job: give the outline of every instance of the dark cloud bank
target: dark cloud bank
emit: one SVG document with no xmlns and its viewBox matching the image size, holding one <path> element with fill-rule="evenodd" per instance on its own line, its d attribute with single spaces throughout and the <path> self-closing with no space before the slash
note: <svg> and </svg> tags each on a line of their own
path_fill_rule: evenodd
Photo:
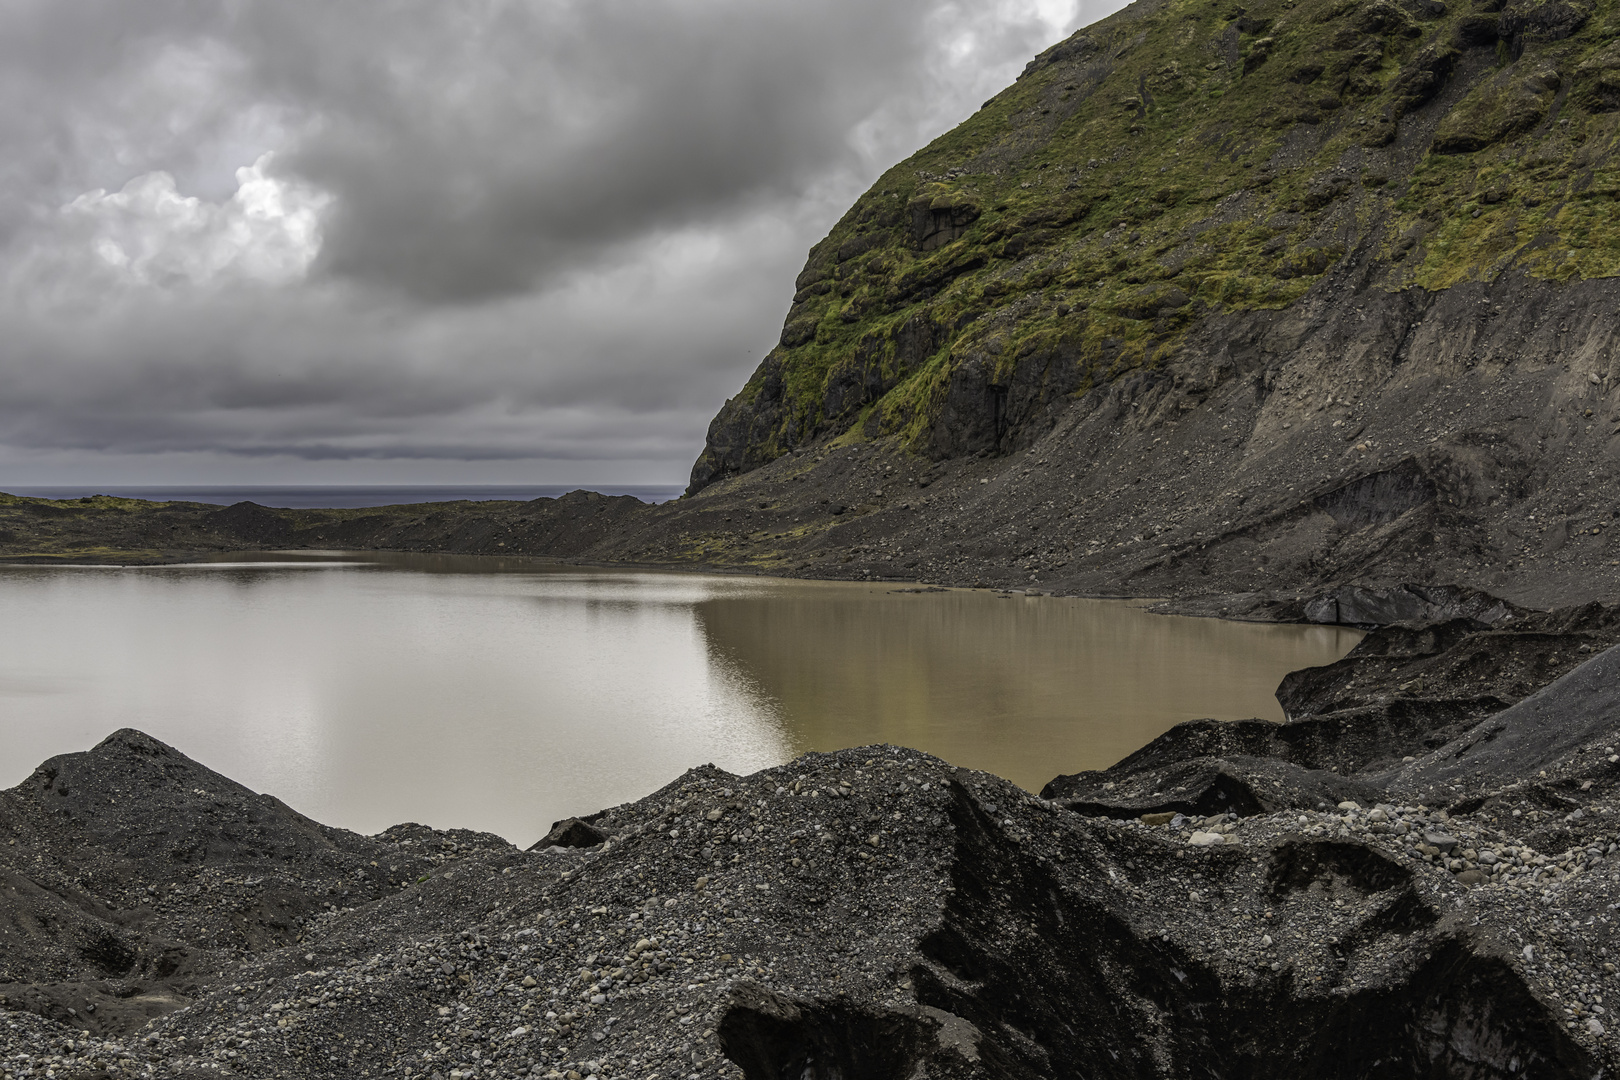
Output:
<svg viewBox="0 0 1620 1080">
<path fill-rule="evenodd" d="M 815 5 L 717 0 L 344 4 L 290 1 L 0 2 L 0 380 L 0 487 L 42 482 L 194 481 L 671 481 L 683 479 L 710 416 L 773 341 L 804 251 L 883 168 L 968 114 L 1044 45 L 1115 7 L 1060 0 L 1008 0 L 971 6 L 935 0 L 831 0 Z"/>
</svg>

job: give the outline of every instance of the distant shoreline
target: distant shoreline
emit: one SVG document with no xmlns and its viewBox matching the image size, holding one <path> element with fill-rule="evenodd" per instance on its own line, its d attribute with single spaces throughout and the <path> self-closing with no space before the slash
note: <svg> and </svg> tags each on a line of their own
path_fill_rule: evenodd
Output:
<svg viewBox="0 0 1620 1080">
<path fill-rule="evenodd" d="M 0 488 L 11 494 L 36 499 L 69 500 L 101 495 L 155 502 L 189 502 L 225 506 L 247 501 L 278 509 L 346 509 L 441 502 L 528 501 L 538 498 L 555 498 L 584 485 L 458 485 L 376 484 L 372 485 L 135 485 L 119 486 L 37 485 Z M 630 495 L 645 503 L 661 503 L 680 497 L 684 484 L 609 484 L 588 488 L 609 496 Z"/>
</svg>

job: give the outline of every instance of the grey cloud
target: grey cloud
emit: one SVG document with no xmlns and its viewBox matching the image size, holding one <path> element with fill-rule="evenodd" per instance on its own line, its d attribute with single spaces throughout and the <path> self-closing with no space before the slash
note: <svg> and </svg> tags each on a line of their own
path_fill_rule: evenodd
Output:
<svg viewBox="0 0 1620 1080">
<path fill-rule="evenodd" d="M 708 418 L 772 344 L 805 251 L 880 170 L 971 111 L 1056 35 L 1034 8 L 1061 0 L 1004 0 L 976 8 L 946 0 L 828 0 L 815 6 L 762 0 L 563 0 L 357 5 L 298 0 L 0 0 L 0 417 L 0 474 L 56 452 L 84 460 L 261 461 L 529 461 L 555 481 L 582 462 L 632 461 L 675 480 L 699 450 Z M 209 248 L 242 169 L 270 150 L 269 174 L 320 197 L 321 246 L 306 277 L 261 282 Z M 163 205 L 120 209 L 138 231 L 116 251 L 97 248 L 94 213 L 64 214 L 68 202 L 158 170 L 176 177 Z M 139 254 L 142 226 L 184 255 L 136 276 L 116 260 Z M 333 478 L 363 479 L 362 464 Z M 258 211 L 235 207 L 237 226 Z"/>
<path fill-rule="evenodd" d="M 595 0 L 587 3 L 509 7 L 454 56 L 448 72 L 439 67 L 454 17 L 443 4 L 430 4 L 382 29 L 382 43 L 350 23 L 322 33 L 322 55 L 263 49 L 254 59 L 266 87 L 282 98 L 324 110 L 326 124 L 287 164 L 339 197 L 321 264 L 325 271 L 395 286 L 422 297 L 463 299 L 518 291 L 626 236 L 736 210 L 740 201 L 793 197 L 818 175 L 853 164 L 847 130 L 879 105 L 926 48 L 919 29 L 933 0 L 837 0 L 821 5 L 759 3 L 659 4 Z M 286 5 L 257 9 L 265 21 L 302 24 L 312 11 Z M 318 5 L 321 21 L 352 9 Z M 279 24 L 264 40 L 286 40 Z"/>
</svg>

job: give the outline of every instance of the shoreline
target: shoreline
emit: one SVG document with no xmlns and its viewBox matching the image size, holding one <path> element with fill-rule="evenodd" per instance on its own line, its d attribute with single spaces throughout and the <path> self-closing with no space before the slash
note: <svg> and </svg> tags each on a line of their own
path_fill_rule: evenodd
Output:
<svg viewBox="0 0 1620 1080">
<path fill-rule="evenodd" d="M 31 1076 L 16 1056 L 119 1077 L 405 1075 L 416 1077 L 773 1077 L 828 1058 L 894 1075 L 1022 1076 L 1118 1054 L 1131 1075 L 1184 1076 L 1194 1059 L 1257 1075 L 1365 1076 L 1376 1062 L 1428 1062 L 1443 1075 L 1594 1075 L 1620 1059 L 1603 1000 L 1616 983 L 1608 909 L 1620 896 L 1620 710 L 1608 709 L 1620 683 L 1620 610 L 1597 608 L 1521 615 L 1512 630 L 1461 620 L 1377 629 L 1343 662 L 1289 676 L 1279 694 L 1316 711 L 1285 723 L 1184 723 L 1105 771 L 1058 778 L 1041 794 L 895 746 L 812 753 L 744 777 L 699 767 L 644 798 L 566 822 L 528 852 L 491 835 L 402 824 L 369 838 L 322 826 L 134 731 L 117 732 L 92 751 L 53 758 L 0 798 L 0 870 L 11 885 L 7 925 L 41 928 L 2 951 L 0 1074 Z M 1472 720 L 1454 693 L 1397 691 L 1414 665 L 1451 666 L 1490 646 L 1523 660 L 1529 639 L 1580 658 L 1565 667 L 1533 662 L 1501 694 L 1516 700 Z M 1414 709 L 1448 722 L 1427 730 L 1409 722 Z"/>
<path fill-rule="evenodd" d="M 1124 601 L 1149 606 L 1150 613 L 1241 622 L 1325 625 L 1304 616 L 1302 600 L 1280 595 L 1263 594 L 1244 598 L 1247 602 L 1231 610 L 1215 607 L 1232 601 L 1227 596 L 1178 598 L 1157 593 L 1064 590 L 1034 585 L 993 585 L 980 581 L 878 576 L 844 577 L 823 573 L 796 573 L 790 569 L 689 562 L 622 561 L 521 553 L 431 551 L 409 548 L 270 548 L 188 550 L 150 559 L 128 558 L 123 561 L 81 561 L 75 555 L 0 555 L 0 566 L 110 569 L 202 565 L 233 555 L 265 554 L 385 556 L 389 555 L 497 560 L 528 560 L 537 564 L 630 572 L 652 572 L 899 586 L 929 589 L 968 590 L 1069 599 Z M 1327 623 L 1365 629 L 1377 626 L 1379 622 Z M 1410 587 L 1399 583 L 1393 589 Z"/>
<path fill-rule="evenodd" d="M 110 726 L 133 725 L 322 821 L 369 833 L 402 819 L 491 830 L 515 842 L 536 839 L 553 819 L 640 794 L 676 768 L 711 760 L 737 773 L 784 762 L 800 751 L 899 742 L 1037 790 L 1057 771 L 1105 766 L 1187 717 L 1284 719 L 1272 692 L 1286 671 L 1336 660 L 1362 633 L 1334 628 L 1195 623 L 1146 615 L 1143 601 L 1068 600 L 964 589 L 918 594 L 915 586 L 589 569 L 505 559 L 282 554 L 264 552 L 193 567 L 118 571 L 52 568 L 8 572 L 13 621 L 11 672 L 57 691 L 49 698 L 13 697 L 9 762 L 0 787 L 15 785 L 40 759 L 93 744 Z M 278 721 L 287 704 L 316 711 L 292 726 Z M 613 606 L 578 626 L 595 597 Z M 195 633 L 194 626 L 229 628 L 225 641 Z M 567 628 L 590 632 L 586 648 Z M 418 627 L 425 602 L 437 613 Z M 1186 673 L 1214 671 L 1214 684 Z M 662 749 L 649 755 L 640 732 Z M 263 686 L 249 698 L 233 687 Z"/>
</svg>

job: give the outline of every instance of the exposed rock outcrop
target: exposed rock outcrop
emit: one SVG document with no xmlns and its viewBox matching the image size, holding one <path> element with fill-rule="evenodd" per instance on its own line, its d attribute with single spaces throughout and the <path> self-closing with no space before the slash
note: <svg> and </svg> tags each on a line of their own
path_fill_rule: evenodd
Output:
<svg viewBox="0 0 1620 1080">
<path fill-rule="evenodd" d="M 1582 755 L 1590 755 L 1595 765 L 1615 756 L 1616 717 L 1620 715 L 1620 651 L 1611 648 L 1553 683 L 1472 728 L 1469 732 L 1381 779 L 1390 790 L 1408 794 L 1466 790 L 1472 793 L 1488 791 L 1537 775 Z"/>
<path fill-rule="evenodd" d="M 1616 126 L 1606 95 L 1617 28 L 1586 6 L 1541 2 L 1405 8 L 1315 0 L 1235 8 L 1212 0 L 1187 7 L 1138 2 L 1038 56 L 1018 81 L 957 128 L 885 174 L 809 254 L 779 346 L 722 414 L 692 475 L 692 491 L 858 425 L 938 460 L 983 450 L 1002 455 L 1031 446 L 1071 411 L 1069 396 L 1114 387 L 1168 384 L 1178 413 L 1198 412 L 1232 380 L 1305 391 L 1312 405 L 1343 421 L 1403 367 L 1445 378 L 1479 367 L 1490 377 L 1606 355 L 1609 332 L 1591 304 L 1612 303 L 1617 261 L 1605 221 L 1616 193 L 1591 179 L 1613 165 Z M 1343 524 L 1367 526 L 1433 500 L 1438 489 L 1413 461 L 1352 482 L 1328 508 Z M 861 416 L 823 407 L 853 357 L 890 374 L 864 387 Z M 907 327 L 936 326 L 927 351 L 906 350 Z M 1541 297 L 1535 306 L 1501 306 L 1512 295 Z M 1284 450 L 1297 440 L 1266 431 Z"/>
</svg>

